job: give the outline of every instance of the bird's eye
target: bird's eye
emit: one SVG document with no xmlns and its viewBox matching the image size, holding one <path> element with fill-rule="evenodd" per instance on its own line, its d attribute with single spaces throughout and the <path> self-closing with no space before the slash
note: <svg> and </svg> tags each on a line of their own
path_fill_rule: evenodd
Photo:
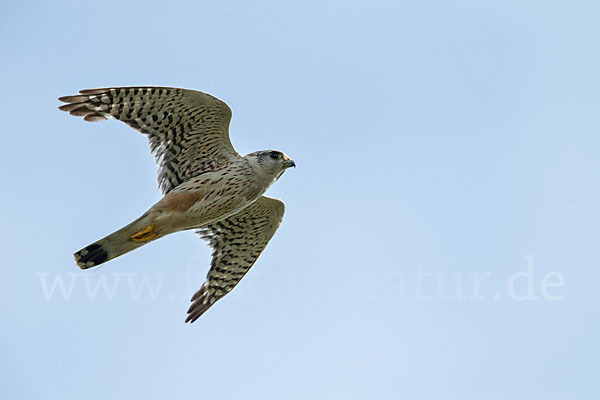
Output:
<svg viewBox="0 0 600 400">
<path fill-rule="evenodd" d="M 277 152 L 272 152 L 271 151 L 270 156 L 273 159 L 277 159 L 281 158 L 281 153 Z"/>
</svg>

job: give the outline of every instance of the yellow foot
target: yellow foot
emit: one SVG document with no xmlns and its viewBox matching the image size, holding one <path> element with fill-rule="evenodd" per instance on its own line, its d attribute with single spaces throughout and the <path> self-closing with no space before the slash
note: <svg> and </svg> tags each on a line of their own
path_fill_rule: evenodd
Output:
<svg viewBox="0 0 600 400">
<path fill-rule="evenodd" d="M 150 240 L 158 236 L 156 233 L 152 233 L 154 227 L 155 226 L 151 225 L 129 237 L 133 240 L 139 242 Z"/>
</svg>

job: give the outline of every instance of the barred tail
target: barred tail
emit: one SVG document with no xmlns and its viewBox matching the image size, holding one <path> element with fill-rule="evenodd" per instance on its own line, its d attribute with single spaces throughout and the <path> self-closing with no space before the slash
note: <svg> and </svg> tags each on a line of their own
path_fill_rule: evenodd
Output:
<svg viewBox="0 0 600 400">
<path fill-rule="evenodd" d="M 87 269 L 97 266 L 131 251 L 148 243 L 158 237 L 151 222 L 152 218 L 149 213 L 146 213 L 138 219 L 117 231 L 85 247 L 74 254 L 75 261 L 81 269 Z"/>
</svg>

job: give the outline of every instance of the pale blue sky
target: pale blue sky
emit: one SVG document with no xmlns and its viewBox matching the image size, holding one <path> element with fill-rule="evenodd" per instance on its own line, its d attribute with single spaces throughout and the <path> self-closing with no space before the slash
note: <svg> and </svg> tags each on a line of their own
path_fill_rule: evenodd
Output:
<svg viewBox="0 0 600 400">
<path fill-rule="evenodd" d="M 600 3 L 593 1 L 482 1 L 154 2 L 12 1 L 0 5 L 2 154 L 2 278 L 0 282 L 0 397 L 8 399 L 164 399 L 179 398 L 232 399 L 599 399 L 597 380 L 599 320 L 597 287 L 600 281 L 599 212 Z M 84 274 L 74 264 L 71 253 L 131 221 L 160 198 L 154 162 L 143 136 L 114 121 L 90 124 L 57 111 L 57 97 L 85 88 L 114 85 L 167 85 L 203 90 L 225 100 L 233 110 L 232 141 L 241 153 L 273 148 L 287 152 L 298 164 L 268 191 L 288 204 L 283 224 L 262 256 L 240 285 L 192 326 L 183 323 L 188 302 L 209 266 L 210 250 L 191 232 L 175 234 Z"/>
</svg>

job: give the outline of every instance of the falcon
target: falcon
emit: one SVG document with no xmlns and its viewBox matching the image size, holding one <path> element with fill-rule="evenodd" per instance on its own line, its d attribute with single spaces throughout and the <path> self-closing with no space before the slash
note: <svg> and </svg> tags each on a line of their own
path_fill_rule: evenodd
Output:
<svg viewBox="0 0 600 400">
<path fill-rule="evenodd" d="M 82 270 L 97 266 L 174 232 L 195 229 L 213 250 L 210 268 L 205 281 L 192 298 L 186 321 L 192 323 L 216 302 L 235 287 L 256 261 L 280 225 L 285 209 L 283 201 L 262 195 L 289 167 L 295 167 L 295 162 L 282 152 L 273 150 L 257 151 L 243 156 L 237 153 L 231 143 L 228 131 L 232 111 L 224 102 L 206 93 L 187 89 L 163 87 L 117 87 L 81 90 L 78 95 L 59 97 L 65 104 L 58 108 L 87 121 L 98 121 L 113 118 L 121 121 L 148 137 L 150 148 L 159 166 L 158 181 L 164 197 L 131 223 L 111 234 L 85 247 L 74 254 L 75 261 Z"/>
</svg>

